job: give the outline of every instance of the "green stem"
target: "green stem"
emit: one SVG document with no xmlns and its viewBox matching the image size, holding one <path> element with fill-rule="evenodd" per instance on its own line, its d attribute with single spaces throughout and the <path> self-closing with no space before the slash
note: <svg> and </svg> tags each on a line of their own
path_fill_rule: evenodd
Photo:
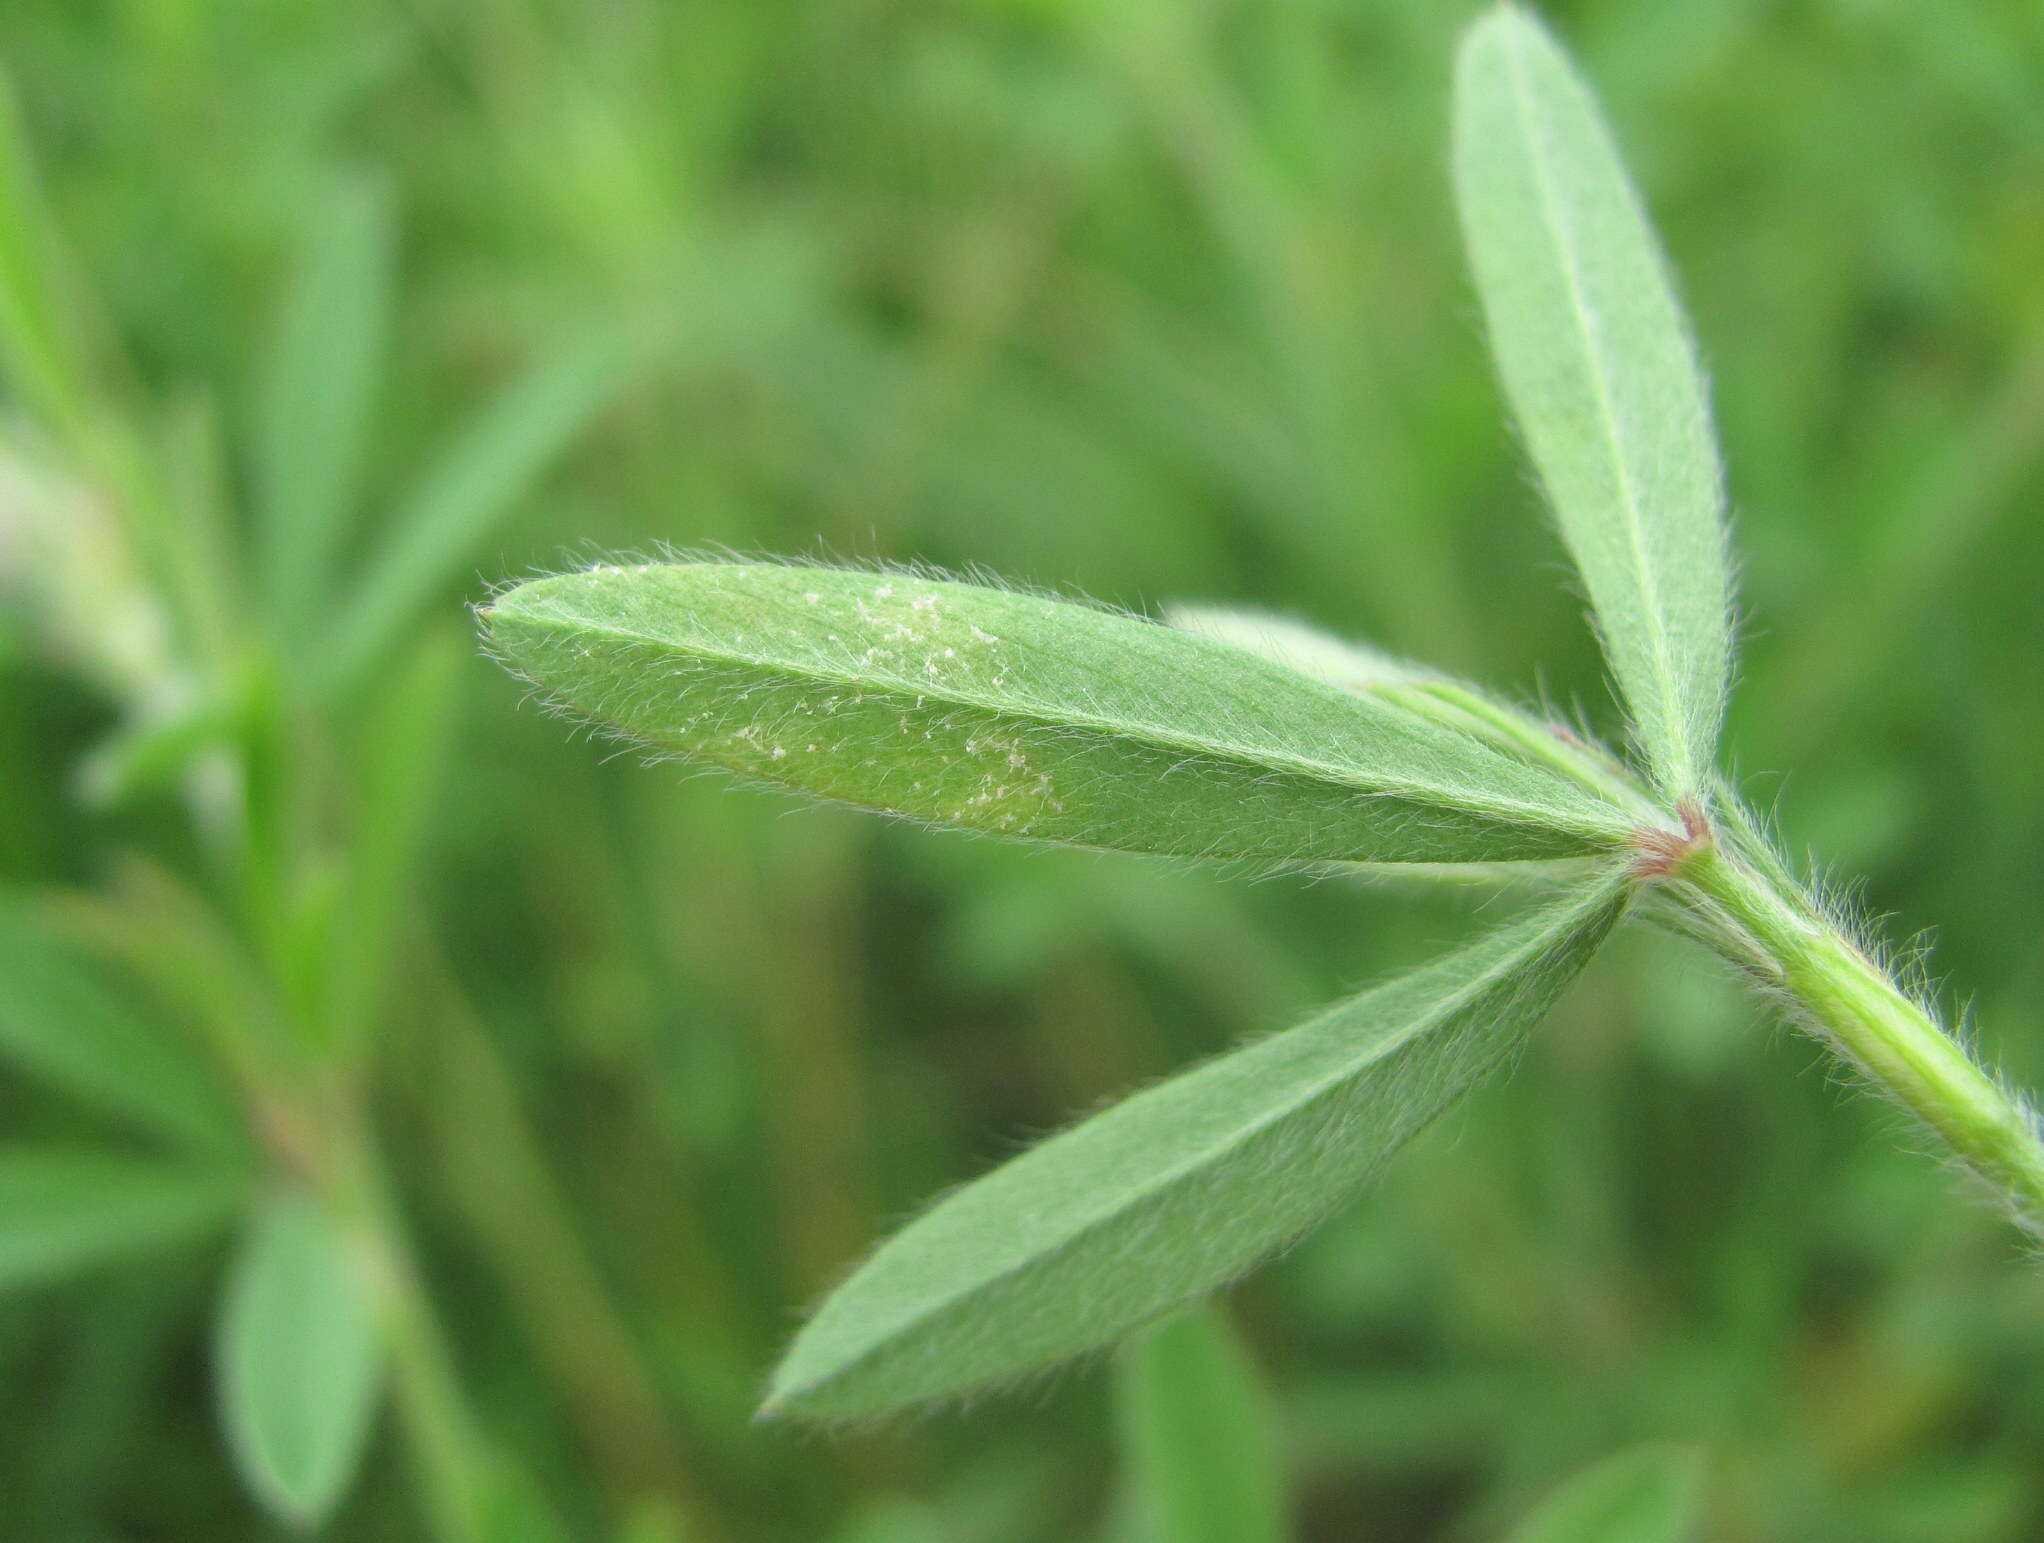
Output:
<svg viewBox="0 0 2044 1543">
<path fill-rule="evenodd" d="M 398 1411 L 418 1469 L 432 1536 L 441 1543 L 478 1543 L 484 1535 L 488 1475 L 486 1446 L 469 1410 L 452 1359 L 420 1277 L 399 1212 L 368 1133 L 358 1125 L 342 1143 L 338 1161 L 325 1179 L 326 1198 L 372 1260 Z"/>
<path fill-rule="evenodd" d="M 1791 997 L 1838 1050 L 1861 1069 L 1871 1081 L 1938 1134 L 1965 1165 L 2005 1198 L 2022 1225 L 2044 1235 L 2044 1150 L 2035 1119 L 2020 1099 L 1998 1084 L 1938 1023 L 1801 895 L 1733 860 L 1715 847 L 1701 846 L 1682 858 L 1674 875 L 1733 926 L 1740 941 L 1722 950 L 1744 967 L 1754 968 Z"/>
</svg>

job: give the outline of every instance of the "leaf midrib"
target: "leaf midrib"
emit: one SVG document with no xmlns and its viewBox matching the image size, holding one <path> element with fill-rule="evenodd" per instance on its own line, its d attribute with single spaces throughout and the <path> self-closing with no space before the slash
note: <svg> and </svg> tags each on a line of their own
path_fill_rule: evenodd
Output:
<svg viewBox="0 0 2044 1543">
<path fill-rule="evenodd" d="M 1163 730 L 1132 733 L 1128 725 L 1080 711 L 1051 713 L 1022 704 L 1012 707 L 918 682 L 875 686 L 875 677 L 727 652 L 705 645 L 685 645 L 609 623 L 567 619 L 525 610 L 514 614 L 518 620 L 567 632 L 592 632 L 686 657 L 697 656 L 792 679 L 855 690 L 860 688 L 898 696 L 937 700 L 997 717 L 1019 720 L 1047 727 L 1079 727 L 1112 737 L 1205 756 L 1252 768 L 1273 769 L 1354 788 L 1363 796 L 1386 796 L 1457 809 L 1502 823 L 1552 831 L 1558 829 L 1616 846 L 1628 839 L 1629 828 L 1617 814 L 1609 825 L 1557 808 L 1550 809 L 1503 797 L 1486 801 L 1448 794 L 1426 783 L 1388 777 L 1375 784 L 1360 782 L 1352 771 L 1288 751 L 1263 751 Z M 1472 740 L 1472 747 L 1512 767 L 1521 765 Z"/>
</svg>

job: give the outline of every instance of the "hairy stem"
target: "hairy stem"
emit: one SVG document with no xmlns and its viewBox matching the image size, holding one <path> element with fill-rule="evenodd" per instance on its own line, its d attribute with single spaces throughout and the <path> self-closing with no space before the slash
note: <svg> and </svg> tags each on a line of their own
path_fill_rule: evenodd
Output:
<svg viewBox="0 0 2044 1543">
<path fill-rule="evenodd" d="M 2044 1236 L 2044 1151 L 2035 1117 L 2018 1096 L 2003 1087 L 1929 1014 L 1799 892 L 1706 844 L 1688 853 L 1673 872 L 1706 912 L 1733 926 L 1719 929 L 1721 952 L 1784 991 L 1828 1041 L 1884 1092 L 1939 1135 L 1961 1162 L 2005 1199 L 2020 1224 Z"/>
</svg>

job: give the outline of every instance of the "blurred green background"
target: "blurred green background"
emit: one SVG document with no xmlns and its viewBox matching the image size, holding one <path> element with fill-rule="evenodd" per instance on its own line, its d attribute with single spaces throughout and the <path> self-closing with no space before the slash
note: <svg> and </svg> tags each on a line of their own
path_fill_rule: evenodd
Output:
<svg viewBox="0 0 2044 1543">
<path fill-rule="evenodd" d="M 8 0 L 0 40 L 12 100 L 0 136 L 0 1374 L 0 1536 L 30 1540 L 282 1538 L 239 1481 L 216 1415 L 221 1284 L 257 1212 L 309 1186 L 388 1291 L 389 1384 L 331 1537 L 967 1543 L 1130 1538 L 1127 1466 L 1099 1368 L 892 1427 L 833 1436 L 747 1423 L 760 1379 L 803 1306 L 903 1214 L 1077 1111 L 1425 955 L 1462 932 L 1481 897 L 1214 875 L 925 834 L 637 765 L 541 716 L 476 650 L 464 608 L 500 577 L 662 544 L 968 564 L 1141 607 L 1183 597 L 1260 603 L 1612 721 L 1593 646 L 1504 427 L 1454 235 L 1444 152 L 1451 44 L 1470 7 L 1371 0 L 317 0 Z M 1706 1452 L 1707 1539 L 1975 1543 L 2044 1536 L 2044 1275 L 1910 1136 L 1694 953 L 1641 934 L 1600 961 L 1518 1070 L 1407 1152 L 1375 1192 L 1228 1301 L 1271 1393 L 1299 1539 L 1491 1539 L 1586 1464 L 1650 1440 Z M 1753 794 L 1895 923 L 1939 928 L 1934 972 L 2017 1083 L 2044 1087 L 2044 643 L 2044 282 L 2044 14 L 2031 2 L 1600 0 L 1551 10 L 1604 96 L 1665 234 L 1714 374 L 1746 569 L 1747 647 L 1730 739 Z"/>
</svg>

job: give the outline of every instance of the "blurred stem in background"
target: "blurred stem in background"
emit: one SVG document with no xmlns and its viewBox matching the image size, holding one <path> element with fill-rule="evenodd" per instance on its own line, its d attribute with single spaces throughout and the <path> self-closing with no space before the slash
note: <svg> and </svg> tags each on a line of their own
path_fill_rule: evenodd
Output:
<svg viewBox="0 0 2044 1543">
<path fill-rule="evenodd" d="M 418 1259 L 371 1108 L 384 1048 L 395 964 L 415 946 L 423 842 L 449 756 L 464 649 L 458 630 L 418 624 L 422 604 L 566 446 L 623 378 L 625 355 L 604 333 L 586 332 L 548 349 L 432 461 L 391 522 L 388 544 L 351 586 L 341 581 L 393 306 L 394 213 L 381 189 L 345 178 L 316 213 L 259 390 L 254 476 L 262 583 L 236 568 L 222 527 L 227 500 L 211 414 L 186 419 L 163 447 L 39 196 L 12 98 L 0 99 L 0 358 L 20 408 L 14 452 L 50 479 L 25 511 L 44 592 L 37 598 L 127 716 L 93 767 L 97 797 L 114 807 L 153 783 L 184 787 L 202 872 L 196 887 L 150 868 L 127 896 L 69 902 L 77 932 L 133 966 L 202 1031 L 272 1166 L 305 1193 L 342 1248 L 325 1269 L 265 1243 L 266 1183 L 250 1191 L 256 1230 L 224 1309 L 226 1419 L 254 1491 L 295 1521 L 318 1523 L 344 1496 L 385 1359 L 434 1535 L 452 1543 L 499 1535 L 526 1502 L 476 1415 Z M 468 1161 L 460 1142 L 488 1141 L 491 1181 L 516 1190 L 476 1213 L 599 1457 L 628 1497 L 663 1501 L 694 1539 L 718 1537 L 633 1343 L 588 1264 L 484 1036 L 458 1033 L 466 1124 L 441 1159 L 457 1174 Z M 366 1297 L 379 1342 L 353 1346 L 330 1319 Z M 457 1026 L 470 1015 L 443 971 L 435 990 Z M 364 1388 L 362 1414 L 336 1407 L 337 1388 Z M 297 1364 L 322 1346 L 354 1364 Z"/>
<path fill-rule="evenodd" d="M 1123 1441 L 1131 1465 L 1132 1543 L 1282 1543 L 1290 1534 L 1278 1442 L 1268 1401 L 1245 1352 L 1218 1307 L 1203 1307 L 1155 1328 L 1120 1354 L 1117 1377 Z"/>
</svg>

